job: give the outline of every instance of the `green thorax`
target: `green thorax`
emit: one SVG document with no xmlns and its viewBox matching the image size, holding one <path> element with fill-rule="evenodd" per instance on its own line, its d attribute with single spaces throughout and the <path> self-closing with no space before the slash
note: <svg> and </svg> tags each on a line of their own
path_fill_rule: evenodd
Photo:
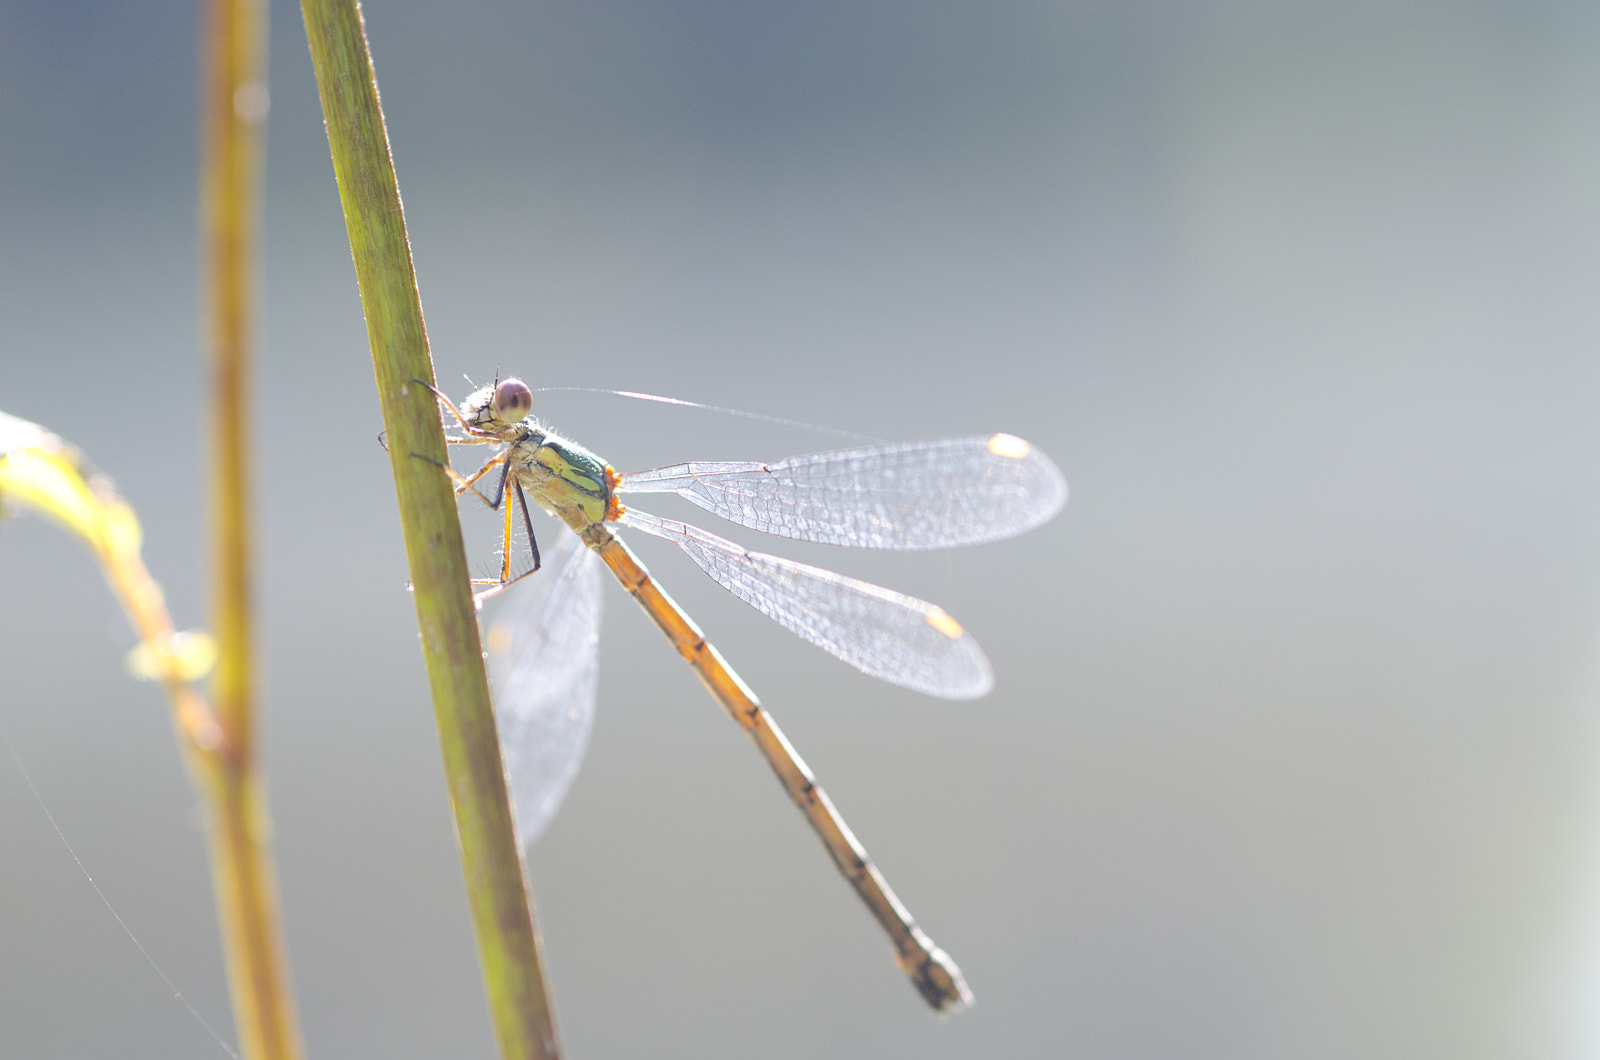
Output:
<svg viewBox="0 0 1600 1060">
<path fill-rule="evenodd" d="M 611 495 L 605 463 L 585 448 L 542 430 L 533 429 L 522 439 L 514 443 L 508 459 L 512 475 L 542 507 L 578 531 L 605 520 Z"/>
</svg>

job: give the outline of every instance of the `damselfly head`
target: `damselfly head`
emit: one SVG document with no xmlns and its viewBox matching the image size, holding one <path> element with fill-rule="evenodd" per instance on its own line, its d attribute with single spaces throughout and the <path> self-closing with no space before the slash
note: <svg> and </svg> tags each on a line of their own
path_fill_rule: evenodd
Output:
<svg viewBox="0 0 1600 1060">
<path fill-rule="evenodd" d="M 529 387 L 519 379 L 509 378 L 497 383 L 493 395 L 493 407 L 496 415 L 504 422 L 511 424 L 519 422 L 527 416 L 532 408 L 532 393 Z"/>
<path fill-rule="evenodd" d="M 497 382 L 493 387 L 482 388 L 469 395 L 461 404 L 462 419 L 468 428 L 496 433 L 521 422 L 532 409 L 532 392 L 522 381 L 512 378 Z"/>
</svg>

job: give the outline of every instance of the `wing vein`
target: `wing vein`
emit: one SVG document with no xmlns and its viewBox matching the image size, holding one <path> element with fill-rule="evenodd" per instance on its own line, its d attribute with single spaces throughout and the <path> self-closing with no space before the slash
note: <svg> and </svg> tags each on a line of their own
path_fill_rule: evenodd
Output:
<svg viewBox="0 0 1600 1060">
<path fill-rule="evenodd" d="M 622 476 L 618 493 L 672 492 L 732 522 L 787 538 L 874 549 L 919 550 L 950 548 L 1002 539 L 1033 529 L 1052 518 L 1067 500 L 1067 482 L 1047 456 L 1008 434 L 877 446 L 813 454 L 772 463 L 702 462 L 680 464 Z"/>
<path fill-rule="evenodd" d="M 792 632 L 864 672 L 894 684 L 940 698 L 965 699 L 983 696 L 993 685 L 990 664 L 972 637 L 938 607 L 904 594 L 806 564 L 746 549 L 697 527 L 628 509 L 621 522 L 676 543 L 708 574 L 735 595 Z"/>
</svg>

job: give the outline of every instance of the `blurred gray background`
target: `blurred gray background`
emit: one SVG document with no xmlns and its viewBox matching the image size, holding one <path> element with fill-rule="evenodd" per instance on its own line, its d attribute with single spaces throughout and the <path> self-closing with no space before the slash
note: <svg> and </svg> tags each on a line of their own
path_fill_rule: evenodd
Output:
<svg viewBox="0 0 1600 1060">
<path fill-rule="evenodd" d="M 898 439 L 1006 429 L 1052 453 L 1074 486 L 1066 513 L 1027 538 L 952 554 L 904 557 L 776 549 L 940 601 L 988 647 L 1000 683 L 977 704 L 939 703 L 869 681 L 741 607 L 666 545 L 644 541 L 643 556 L 768 703 L 914 913 L 967 972 L 979 1004 L 948 1023 L 933 1019 L 752 748 L 623 594 L 608 590 L 598 724 L 586 770 L 532 860 L 561 1030 L 572 1057 L 1580 1058 L 1600 1054 L 1600 173 L 1600 11 L 1585 2 L 1090 3 L 371 3 L 367 15 L 441 383 L 455 393 L 501 369 L 534 383 L 645 390 Z M 321 1058 L 493 1055 L 420 659 L 359 305 L 297 5 L 274 8 L 257 425 L 264 722 L 283 896 L 308 1045 Z M 195 193 L 197 36 L 193 6 L 13 3 L 0 6 L 0 405 L 80 444 L 135 503 L 180 626 L 204 624 Z M 185 997 L 232 1038 L 198 813 L 156 690 L 122 676 L 131 634 L 81 547 L 31 516 L 0 524 L 0 725 L 87 869 Z M 0 755 L 0 1056 L 222 1056 L 149 968 L 83 879 L 7 753 Z M 688 459 L 764 459 L 838 444 L 831 436 L 604 397 L 552 393 L 540 413 L 626 471 Z M 468 513 L 475 562 L 493 564 L 493 518 Z"/>
</svg>

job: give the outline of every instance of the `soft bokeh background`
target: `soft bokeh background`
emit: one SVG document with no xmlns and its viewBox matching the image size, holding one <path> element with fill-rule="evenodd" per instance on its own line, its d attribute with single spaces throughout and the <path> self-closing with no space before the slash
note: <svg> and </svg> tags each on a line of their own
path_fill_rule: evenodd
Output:
<svg viewBox="0 0 1600 1060">
<path fill-rule="evenodd" d="M 979 1005 L 948 1023 L 930 1017 L 894 967 L 881 937 L 750 747 L 621 592 L 608 593 L 599 720 L 587 769 L 532 860 L 563 1034 L 572 1057 L 1590 1057 L 1600 1050 L 1600 86 L 1600 11 L 1563 2 L 1088 3 L 374 3 L 366 10 L 441 380 L 455 392 L 501 368 L 538 383 L 654 391 L 899 439 L 1002 429 L 1029 437 L 1062 463 L 1075 491 L 1065 515 L 1027 538 L 941 557 L 786 551 L 941 601 L 988 646 L 1000 685 L 978 704 L 936 703 L 866 680 L 744 609 L 663 544 L 643 554 L 770 705 L 914 912 L 968 973 Z M 491 1056 L 489 1033 L 425 690 L 362 322 L 297 7 L 276 5 L 259 396 L 259 549 L 266 739 L 285 907 L 308 1044 L 321 1057 Z M 69 436 L 115 477 L 146 520 L 149 558 L 182 624 L 203 624 L 194 185 L 197 33 L 192 6 L 14 3 L 0 6 L 0 407 Z M 230 1027 L 197 812 L 156 691 L 121 676 L 130 634 L 80 548 L 29 517 L 0 525 L 0 725 L 84 864 L 160 965 L 210 1021 Z M 0 1056 L 222 1056 L 152 972 L 73 865 L 8 753 L 0 756 Z M 834 444 L 828 436 L 601 397 L 548 394 L 544 415 L 625 470 L 686 459 L 764 459 Z M 474 517 L 471 539 L 489 565 L 493 522 Z"/>
</svg>

